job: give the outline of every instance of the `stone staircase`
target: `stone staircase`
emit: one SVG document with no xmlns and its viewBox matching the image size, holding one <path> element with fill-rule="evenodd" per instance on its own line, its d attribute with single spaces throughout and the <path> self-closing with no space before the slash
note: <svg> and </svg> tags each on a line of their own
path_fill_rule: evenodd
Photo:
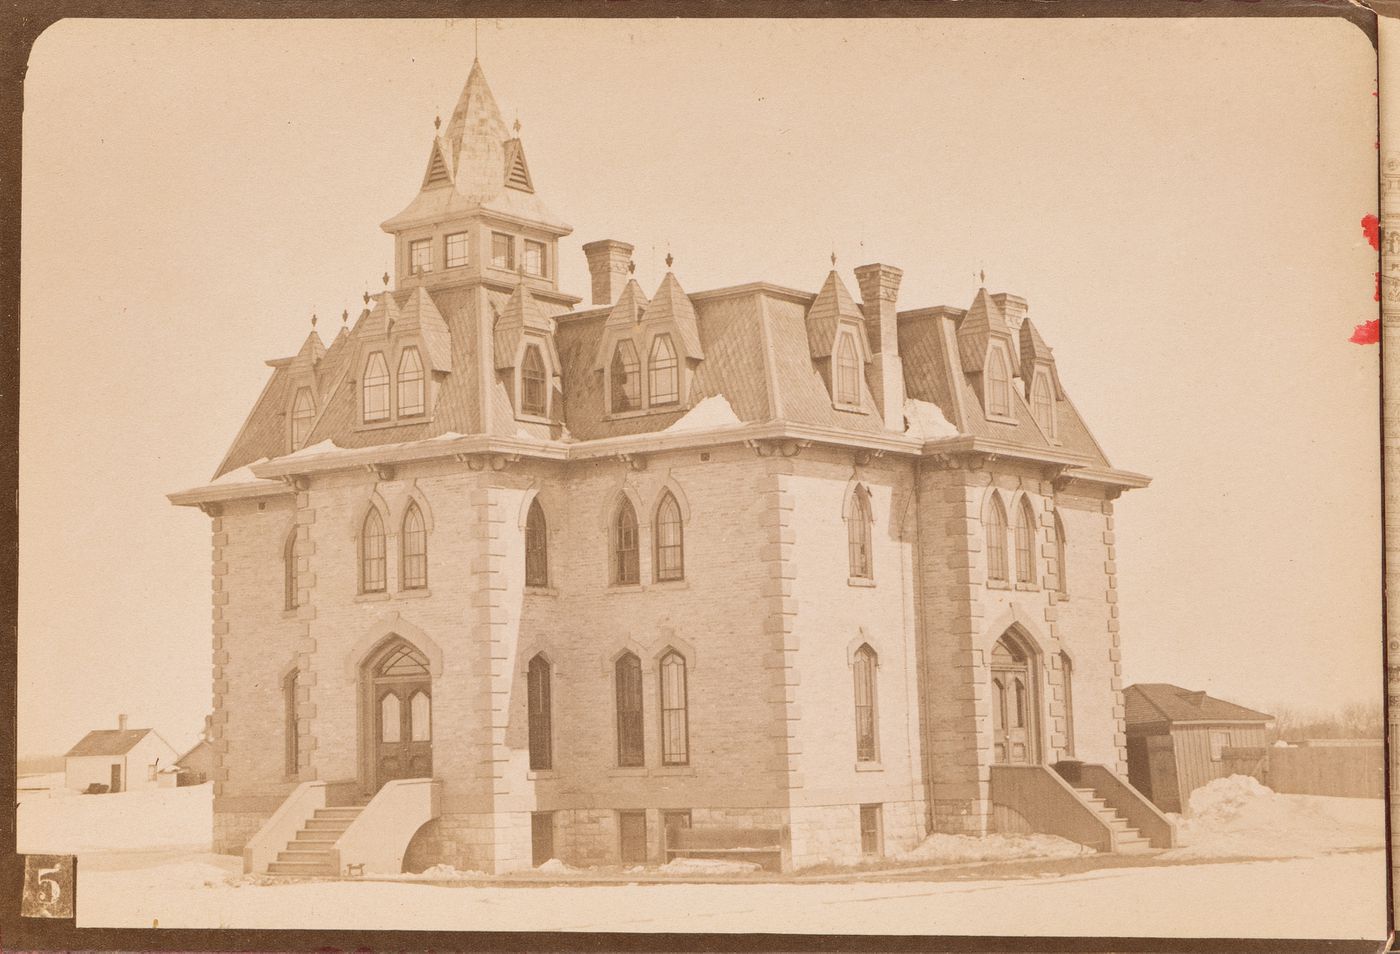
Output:
<svg viewBox="0 0 1400 954">
<path fill-rule="evenodd" d="M 1074 791 L 1082 802 L 1104 821 L 1113 832 L 1114 851 L 1122 853 L 1141 853 L 1153 851 L 1150 841 L 1141 834 L 1139 830 L 1130 826 L 1129 822 L 1117 811 L 1109 806 L 1094 788 L 1075 787 Z"/>
<path fill-rule="evenodd" d="M 336 842 L 364 810 L 364 806 L 316 808 L 294 837 L 267 867 L 267 874 L 279 875 L 336 877 L 340 875 L 338 853 L 335 849 Z"/>
</svg>

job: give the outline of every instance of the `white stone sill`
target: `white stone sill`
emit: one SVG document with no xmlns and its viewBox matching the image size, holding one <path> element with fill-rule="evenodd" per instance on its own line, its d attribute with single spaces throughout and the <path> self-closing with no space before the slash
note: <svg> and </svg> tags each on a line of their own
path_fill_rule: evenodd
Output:
<svg viewBox="0 0 1400 954">
<path fill-rule="evenodd" d="M 883 772 L 884 768 L 881 762 L 858 762 L 855 763 L 855 771 L 860 772 Z"/>
<path fill-rule="evenodd" d="M 1015 586 L 1015 590 L 1023 592 L 1038 592 L 1041 588 L 1038 584 L 1032 583 L 1024 583 L 1018 582 Z"/>
<path fill-rule="evenodd" d="M 867 408 L 857 405 L 851 405 L 840 403 L 833 401 L 832 406 L 835 410 L 847 413 L 864 415 L 868 416 L 871 412 Z"/>
<path fill-rule="evenodd" d="M 558 589 L 552 587 L 530 586 L 526 586 L 524 590 L 525 594 L 529 595 L 554 598 L 558 597 L 559 593 Z"/>
<path fill-rule="evenodd" d="M 1011 591 L 1012 587 L 1010 583 L 999 581 L 988 580 L 985 585 L 988 589 L 997 590 Z"/>
<path fill-rule="evenodd" d="M 379 431 L 404 426 L 428 424 L 434 422 L 431 414 L 426 413 L 409 417 L 392 417 L 386 421 L 366 422 L 361 421 L 352 426 L 352 430 L 356 432 Z"/>
<path fill-rule="evenodd" d="M 853 577 L 848 577 L 848 586 L 856 587 L 873 588 L 877 585 L 873 578 Z"/>
<path fill-rule="evenodd" d="M 661 405 L 647 405 L 641 408 L 627 411 L 610 411 L 604 414 L 604 420 L 610 421 L 631 419 L 690 410 L 691 405 L 679 401 Z"/>
<path fill-rule="evenodd" d="M 557 777 L 556 770 L 550 769 L 545 770 L 527 770 L 527 780 L 552 780 Z"/>
<path fill-rule="evenodd" d="M 353 597 L 353 601 L 357 603 L 361 603 L 387 601 L 391 598 L 387 591 L 378 591 L 374 592 L 362 593 L 357 594 Z"/>
</svg>

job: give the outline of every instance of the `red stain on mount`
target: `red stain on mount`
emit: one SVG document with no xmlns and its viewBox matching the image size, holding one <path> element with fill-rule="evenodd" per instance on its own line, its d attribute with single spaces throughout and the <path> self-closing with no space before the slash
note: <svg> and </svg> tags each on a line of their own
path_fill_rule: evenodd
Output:
<svg viewBox="0 0 1400 954">
<path fill-rule="evenodd" d="M 1364 234 L 1373 249 L 1379 250 L 1379 222 L 1378 217 L 1372 214 L 1368 214 L 1362 218 L 1361 225 Z"/>
<path fill-rule="evenodd" d="M 1349 340 L 1353 343 L 1360 344 L 1376 344 L 1379 339 L 1379 319 L 1373 319 L 1355 327 L 1354 332 Z"/>
</svg>

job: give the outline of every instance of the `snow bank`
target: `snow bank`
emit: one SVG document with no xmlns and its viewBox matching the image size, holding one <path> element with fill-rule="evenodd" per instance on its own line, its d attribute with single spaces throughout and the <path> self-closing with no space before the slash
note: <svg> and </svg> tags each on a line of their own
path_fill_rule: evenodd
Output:
<svg viewBox="0 0 1400 954">
<path fill-rule="evenodd" d="M 742 424 L 724 395 L 714 395 L 700 401 L 678 420 L 666 428 L 662 432 L 677 432 L 724 427 Z"/>
<path fill-rule="evenodd" d="M 927 441 L 939 438 L 957 436 L 959 432 L 946 418 L 938 406 L 929 402 L 913 399 L 906 399 L 904 406 L 904 415 L 907 423 L 906 435 Z"/>
<path fill-rule="evenodd" d="M 682 858 L 676 858 L 656 868 L 659 873 L 668 874 L 701 875 L 732 874 L 743 874 L 759 870 L 761 866 L 755 863 L 731 860 Z"/>
<path fill-rule="evenodd" d="M 417 873 L 407 873 L 396 875 L 374 876 L 379 879 L 412 881 L 416 880 L 435 881 L 476 880 L 491 877 L 488 873 L 477 870 L 459 870 L 448 864 L 437 864 Z"/>
<path fill-rule="evenodd" d="M 927 862 L 933 864 L 952 864 L 985 861 L 1028 859 L 1063 858 L 1095 853 L 1094 849 L 1049 834 L 991 834 L 983 837 L 934 833 L 914 848 L 894 855 L 895 860 Z"/>
<path fill-rule="evenodd" d="M 536 867 L 537 871 L 548 873 L 568 873 L 575 870 L 557 858 L 551 858 Z"/>
<path fill-rule="evenodd" d="M 1179 847 L 1164 854 L 1172 858 L 1254 857 L 1259 858 L 1304 857 L 1361 849 L 1381 849 L 1384 844 L 1384 802 L 1378 799 L 1278 794 L 1250 776 L 1235 775 L 1215 780 L 1191 793 L 1186 816 L 1176 816 Z"/>
<path fill-rule="evenodd" d="M 197 786 L 97 795 L 23 799 L 18 807 L 18 850 L 29 853 L 70 853 L 180 847 L 208 850 L 212 836 L 212 782 Z"/>
</svg>

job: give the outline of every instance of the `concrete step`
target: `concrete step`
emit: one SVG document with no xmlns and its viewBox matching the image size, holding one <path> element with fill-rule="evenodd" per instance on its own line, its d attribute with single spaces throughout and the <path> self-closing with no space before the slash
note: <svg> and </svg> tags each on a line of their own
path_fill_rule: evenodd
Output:
<svg viewBox="0 0 1400 954">
<path fill-rule="evenodd" d="M 335 861 L 333 853 L 327 850 L 311 850 L 294 848 L 290 844 L 288 849 L 278 853 L 276 861 L 287 863 L 311 863 L 322 864 L 333 868 Z"/>
<path fill-rule="evenodd" d="M 354 820 L 353 818 L 310 818 L 303 827 L 301 831 L 335 832 L 337 833 L 344 832 Z"/>
<path fill-rule="evenodd" d="M 269 864 L 267 873 L 275 875 L 314 876 L 334 876 L 339 874 L 329 862 L 307 862 L 285 861 L 278 860 Z"/>
<path fill-rule="evenodd" d="M 1141 836 L 1136 829 L 1130 829 L 1128 835 L 1118 837 L 1116 844 L 1116 851 L 1120 853 L 1141 853 L 1153 850 L 1149 840 Z"/>
<path fill-rule="evenodd" d="M 337 839 L 339 833 L 324 831 L 314 831 L 300 830 L 294 837 L 293 842 L 289 843 L 301 847 L 309 848 L 315 846 L 326 848 L 332 847 Z"/>
<path fill-rule="evenodd" d="M 352 820 L 360 814 L 363 808 L 358 807 L 334 807 L 332 808 L 319 808 L 314 810 L 313 817 L 319 819 L 331 819 L 348 818 Z"/>
</svg>

